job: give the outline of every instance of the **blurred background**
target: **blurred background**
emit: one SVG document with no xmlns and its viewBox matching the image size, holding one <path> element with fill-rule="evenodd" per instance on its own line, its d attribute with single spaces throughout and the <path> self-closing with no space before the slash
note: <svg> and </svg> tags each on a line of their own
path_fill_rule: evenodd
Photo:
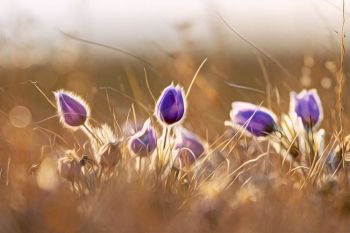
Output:
<svg viewBox="0 0 350 233">
<path fill-rule="evenodd" d="M 49 98 L 53 99 L 52 92 L 60 88 L 71 90 L 86 98 L 91 105 L 93 117 L 98 121 L 111 123 L 113 119 L 109 106 L 113 106 L 118 120 L 124 122 L 133 103 L 139 119 L 144 120 L 148 115 L 138 104 L 143 103 L 152 111 L 154 103 L 146 87 L 145 70 L 152 93 L 157 98 L 163 88 L 172 82 L 179 83 L 187 88 L 194 74 L 203 60 L 208 58 L 189 96 L 189 110 L 185 125 L 194 130 L 204 138 L 213 140 L 225 130 L 223 121 L 229 119 L 230 102 L 240 100 L 261 103 L 271 108 L 277 113 L 288 110 L 290 90 L 300 91 L 304 88 L 317 88 L 323 101 L 327 120 L 324 125 L 332 134 L 335 125 L 336 77 L 339 67 L 339 34 L 342 24 L 342 1 L 322 0 L 218 0 L 167 1 L 161 0 L 144 1 L 140 0 L 120 1 L 81 0 L 74 1 L 13 0 L 0 0 L 0 97 L 2 151 L 23 150 L 26 158 L 33 159 L 28 154 L 36 158 L 43 144 L 47 144 L 48 132 L 43 135 L 32 129 L 45 128 L 64 136 L 69 133 L 59 125 L 55 110 L 32 83 L 36 83 Z M 349 57 L 347 52 L 345 59 L 345 77 L 349 77 Z M 346 90 L 344 100 L 346 115 L 350 109 Z M 345 18 L 349 21 L 350 5 L 346 1 Z M 345 35 L 350 33 L 349 22 L 345 23 Z M 349 47 L 349 37 L 345 37 L 345 46 Z M 349 83 L 345 82 L 345 90 L 349 89 Z M 17 145 L 20 136 L 22 145 Z"/>
<path fill-rule="evenodd" d="M 35 0 L 0 0 L 0 232 L 115 232 L 114 226 L 129 226 L 122 232 L 134 232 L 144 224 L 155 232 L 154 227 L 159 220 L 175 219 L 169 227 L 164 220 L 165 228 L 181 229 L 182 224 L 193 224 L 187 214 L 178 216 L 164 215 L 161 206 L 170 206 L 162 191 L 156 195 L 152 192 L 141 195 L 129 186 L 117 185 L 120 191 L 107 193 L 108 198 L 102 204 L 103 197 L 94 198 L 97 208 L 84 210 L 85 199 L 81 200 L 63 184 L 57 182 L 55 158 L 62 156 L 62 149 L 77 149 L 87 141 L 80 131 L 73 132 L 62 127 L 56 114 L 56 110 L 48 101 L 54 101 L 52 92 L 62 88 L 75 92 L 87 100 L 91 107 L 93 120 L 115 126 L 113 114 L 120 125 L 124 125 L 133 105 L 139 122 L 143 122 L 155 108 L 151 92 L 157 99 L 163 89 L 172 82 L 181 84 L 187 89 L 200 64 L 207 58 L 188 97 L 188 112 L 183 125 L 211 143 L 225 132 L 224 120 L 228 120 L 232 101 L 247 101 L 269 107 L 278 115 L 289 110 L 289 91 L 316 88 L 320 95 L 325 114 L 322 125 L 326 130 L 326 139 L 331 138 L 337 128 L 336 94 L 337 80 L 340 64 L 340 36 L 342 28 L 342 0 L 127 0 L 63 0 L 57 1 Z M 336 212 L 325 211 L 326 207 L 334 205 L 331 199 L 320 204 L 319 197 L 301 199 L 299 190 L 284 189 L 269 198 L 263 198 L 259 205 L 247 204 L 248 208 L 235 209 L 233 218 L 221 219 L 230 227 L 232 223 L 240 226 L 241 232 L 248 232 L 249 228 L 256 228 L 256 232 L 274 232 L 270 228 L 283 229 L 287 225 L 294 229 L 288 232 L 348 232 L 348 218 L 340 219 Z M 344 74 L 344 134 L 350 134 L 349 119 L 350 109 L 349 92 L 350 64 L 349 59 L 350 43 L 350 2 L 345 0 L 344 44 L 346 48 Z M 350 210 L 349 197 L 344 196 L 346 211 Z M 161 210 L 157 216 L 149 213 L 155 207 Z M 201 218 L 197 218 L 198 227 L 206 223 Z M 138 211 L 145 204 L 153 208 Z M 215 208 L 216 204 L 209 204 L 208 209 Z M 341 226 L 345 227 L 343 231 L 334 230 Z M 146 87 L 146 74 L 150 90 Z"/>
</svg>

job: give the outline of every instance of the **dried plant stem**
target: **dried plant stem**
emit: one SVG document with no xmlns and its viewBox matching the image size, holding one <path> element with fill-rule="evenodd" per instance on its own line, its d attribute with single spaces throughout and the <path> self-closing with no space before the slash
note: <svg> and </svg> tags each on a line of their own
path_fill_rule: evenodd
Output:
<svg viewBox="0 0 350 233">
<path fill-rule="evenodd" d="M 271 110 L 272 107 L 271 90 L 271 84 L 267 71 L 266 67 L 262 58 L 257 52 L 256 55 L 256 56 L 264 78 L 266 87 L 267 105 Z"/>
<path fill-rule="evenodd" d="M 163 138 L 164 138 L 162 150 L 163 150 L 163 153 L 165 151 L 167 139 L 169 131 L 169 127 L 166 126 L 163 128 L 164 132 L 163 130 L 164 133 Z"/>
<path fill-rule="evenodd" d="M 142 173 L 142 157 L 138 157 L 138 163 L 139 169 L 138 167 L 139 172 L 138 170 L 140 177 Z"/>
<path fill-rule="evenodd" d="M 191 81 L 191 82 L 186 93 L 186 99 L 187 99 L 193 85 L 194 84 L 199 72 L 205 63 L 206 63 L 207 59 L 208 58 L 205 58 L 200 65 Z"/>
<path fill-rule="evenodd" d="M 103 145 L 103 141 L 96 135 L 94 134 L 88 126 L 89 125 L 85 124 L 84 123 L 83 128 L 85 131 L 86 132 L 89 134 L 102 145 Z"/>
<path fill-rule="evenodd" d="M 296 79 L 296 76 L 289 72 L 277 59 L 267 52 L 262 49 L 258 47 L 253 43 L 247 39 L 243 36 L 235 29 L 218 13 L 217 14 L 217 15 L 219 18 L 228 29 L 243 41 L 249 45 L 254 49 L 265 57 L 272 61 L 277 67 L 281 69 L 281 71 L 285 73 L 288 77 L 295 79 Z"/>
<path fill-rule="evenodd" d="M 79 41 L 84 43 L 102 47 L 131 57 L 145 64 L 151 68 L 152 70 L 156 72 L 156 70 L 154 66 L 152 64 L 141 57 L 133 54 L 125 50 L 111 46 L 97 42 L 89 40 L 75 36 L 65 32 L 58 28 L 56 29 L 64 36 L 74 40 Z"/>
<path fill-rule="evenodd" d="M 10 169 L 11 161 L 11 157 L 9 157 L 7 163 L 6 178 L 6 186 L 9 186 L 9 181 Z"/>
<path fill-rule="evenodd" d="M 134 102 L 139 106 L 150 116 L 153 114 L 150 112 L 148 107 L 140 102 L 141 101 L 136 101 L 138 100 L 134 98 L 129 95 L 126 94 L 122 91 L 112 87 L 106 87 L 102 86 L 104 87 L 99 87 L 99 89 L 104 90 L 110 90 L 121 95 L 126 98 Z"/>
<path fill-rule="evenodd" d="M 36 81 L 29 81 L 44 97 L 46 99 L 50 105 L 56 109 L 57 109 L 57 107 L 55 103 L 51 101 L 49 97 L 42 91 L 44 90 L 40 90 L 42 89 L 38 86 Z"/>
<path fill-rule="evenodd" d="M 148 81 L 148 77 L 147 72 L 145 67 L 144 66 L 144 70 L 145 78 L 146 86 L 150 95 L 151 95 L 152 99 L 154 102 L 155 104 L 157 100 L 154 95 L 151 89 Z"/>
<path fill-rule="evenodd" d="M 343 95 L 344 81 L 345 83 L 344 76 L 344 70 L 345 48 L 345 41 L 344 43 L 345 37 L 345 0 L 343 0 L 342 3 L 342 22 L 341 31 L 339 35 L 340 50 L 340 54 L 339 63 L 340 64 L 338 73 L 337 78 L 338 83 L 337 92 L 338 97 L 337 100 L 337 105 L 339 121 L 339 139 L 338 139 L 341 145 L 342 150 L 343 166 L 344 164 L 344 148 L 345 150 L 344 140 L 343 123 L 344 125 L 343 118 L 343 113 L 344 109 L 343 104 Z"/>
</svg>

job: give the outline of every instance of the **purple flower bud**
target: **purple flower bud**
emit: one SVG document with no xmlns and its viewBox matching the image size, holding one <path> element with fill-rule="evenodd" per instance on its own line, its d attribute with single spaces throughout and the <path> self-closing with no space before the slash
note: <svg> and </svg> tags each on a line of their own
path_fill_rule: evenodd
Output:
<svg viewBox="0 0 350 233">
<path fill-rule="evenodd" d="M 322 107 L 321 102 L 316 89 L 308 90 L 304 90 L 298 94 L 294 92 L 290 92 L 290 113 L 299 118 L 300 118 L 304 126 L 308 128 L 317 128 L 321 122 L 323 118 L 323 111 Z"/>
<path fill-rule="evenodd" d="M 277 127 L 276 122 L 276 116 L 269 110 L 263 107 L 244 102 L 232 102 L 232 109 L 230 113 L 231 120 L 230 125 L 236 128 L 244 128 L 249 135 L 253 135 L 259 137 L 268 135 L 275 131 Z"/>
<path fill-rule="evenodd" d="M 58 112 L 61 117 L 61 121 L 67 126 L 72 127 L 78 127 L 84 124 L 89 116 L 90 112 L 88 105 L 79 97 L 70 92 L 62 90 L 58 90 L 60 91 L 55 92 L 56 102 L 57 102 Z"/>
<path fill-rule="evenodd" d="M 156 115 L 159 120 L 167 125 L 171 125 L 176 123 L 182 120 L 184 116 L 186 107 L 185 104 L 185 98 L 183 88 L 179 86 L 180 85 L 175 86 L 172 84 L 170 85 L 164 89 L 160 97 L 157 102 L 155 111 Z"/>
<path fill-rule="evenodd" d="M 194 134 L 186 129 L 182 127 L 180 127 L 176 129 L 176 133 L 175 150 L 177 152 L 177 156 L 178 160 L 180 163 L 180 167 L 188 167 L 191 165 L 203 155 L 205 151 L 205 148 L 203 144 L 199 138 Z"/>
<path fill-rule="evenodd" d="M 135 154 L 139 156 L 144 157 L 151 154 L 156 148 L 157 146 L 157 140 L 155 132 L 151 124 L 151 122 L 149 118 L 144 124 L 141 130 L 136 133 L 130 138 L 129 143 L 129 149 Z"/>
</svg>

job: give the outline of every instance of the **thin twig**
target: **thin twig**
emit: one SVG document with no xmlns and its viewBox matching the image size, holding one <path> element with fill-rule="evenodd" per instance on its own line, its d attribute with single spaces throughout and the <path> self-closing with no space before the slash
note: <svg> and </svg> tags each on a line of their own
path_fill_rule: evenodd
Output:
<svg viewBox="0 0 350 233">
<path fill-rule="evenodd" d="M 97 42 L 75 36 L 65 32 L 58 28 L 56 29 L 63 35 L 71 39 L 75 40 L 89 44 L 95 45 L 112 50 L 129 56 L 147 65 L 155 71 L 155 67 L 149 62 L 144 59 L 125 50 L 107 45 Z"/>
<path fill-rule="evenodd" d="M 187 98 L 190 92 L 193 85 L 194 84 L 199 72 L 205 63 L 206 63 L 207 59 L 208 58 L 205 58 L 200 65 L 197 70 L 193 78 L 192 79 L 192 80 L 187 90 L 186 94 L 186 98 Z"/>
<path fill-rule="evenodd" d="M 339 35 L 340 51 L 340 55 L 339 62 L 340 64 L 338 73 L 337 77 L 338 83 L 337 91 L 338 95 L 337 101 L 337 105 L 339 121 L 339 141 L 341 145 L 341 150 L 342 158 L 344 169 L 346 169 L 344 158 L 345 148 L 344 142 L 343 113 L 344 109 L 343 104 L 343 88 L 345 80 L 344 79 L 344 70 L 345 48 L 345 44 L 344 39 L 345 41 L 345 0 L 343 0 L 342 9 L 342 22 L 341 31 Z M 347 175 L 345 181 L 347 184 Z"/>
<path fill-rule="evenodd" d="M 248 44 L 252 47 L 257 51 L 270 60 L 274 63 L 288 76 L 296 79 L 296 76 L 292 74 L 275 58 L 270 54 L 262 49 L 258 47 L 253 43 L 244 37 L 227 22 L 218 12 L 217 15 L 222 22 L 224 23 L 227 28 L 242 40 Z"/>
</svg>

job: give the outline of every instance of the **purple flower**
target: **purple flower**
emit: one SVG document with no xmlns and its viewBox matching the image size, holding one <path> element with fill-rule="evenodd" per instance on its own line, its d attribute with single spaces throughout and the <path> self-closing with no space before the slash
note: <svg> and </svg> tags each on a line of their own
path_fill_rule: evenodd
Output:
<svg viewBox="0 0 350 233">
<path fill-rule="evenodd" d="M 204 154 L 205 150 L 205 148 L 203 144 L 199 138 L 194 134 L 186 129 L 182 127 L 180 127 L 176 129 L 176 133 L 175 150 L 177 152 L 177 156 L 178 160 L 180 163 L 180 167 L 188 167 Z"/>
<path fill-rule="evenodd" d="M 67 126 L 73 127 L 77 127 L 85 124 L 86 121 L 90 113 L 90 111 L 88 105 L 79 97 L 70 92 L 62 90 L 58 90 L 60 91 L 55 92 L 56 102 L 57 102 L 58 112 L 61 117 L 61 121 Z"/>
<path fill-rule="evenodd" d="M 185 98 L 183 88 L 179 86 L 180 85 L 175 86 L 172 84 L 170 85 L 164 89 L 160 97 L 157 102 L 155 111 L 156 115 L 159 120 L 167 125 L 171 125 L 176 123 L 182 120 L 184 116 L 186 107 L 185 104 Z"/>
<path fill-rule="evenodd" d="M 290 113 L 299 118 L 300 118 L 305 128 L 317 128 L 321 122 L 323 118 L 323 111 L 322 107 L 321 102 L 316 89 L 308 90 L 304 90 L 298 94 L 294 92 L 290 92 Z"/>
<path fill-rule="evenodd" d="M 277 130 L 276 119 L 277 119 L 274 113 L 263 107 L 244 102 L 232 102 L 232 109 L 230 113 L 231 121 L 233 121 L 229 123 L 232 127 L 240 129 L 244 128 L 249 135 L 253 135 L 259 137 L 266 136 Z"/>
<path fill-rule="evenodd" d="M 157 146 L 157 140 L 155 132 L 151 124 L 151 122 L 149 118 L 144 124 L 141 130 L 136 133 L 130 138 L 129 143 L 129 149 L 135 154 L 139 156 L 144 157 L 151 154 L 156 148 Z"/>
</svg>

